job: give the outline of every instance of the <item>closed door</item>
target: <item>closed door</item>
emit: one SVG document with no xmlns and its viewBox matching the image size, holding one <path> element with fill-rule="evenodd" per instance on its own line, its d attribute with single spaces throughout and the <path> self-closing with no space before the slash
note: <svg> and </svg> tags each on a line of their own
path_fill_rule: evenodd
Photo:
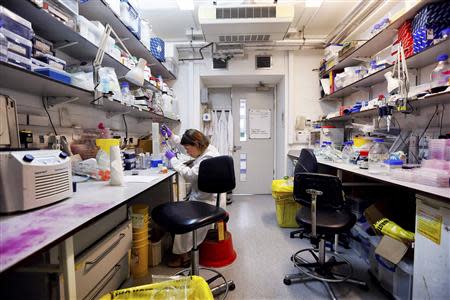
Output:
<svg viewBox="0 0 450 300">
<path fill-rule="evenodd" d="M 267 91 L 258 91 L 254 88 L 232 87 L 232 108 L 234 124 L 234 145 L 233 158 L 235 163 L 236 181 L 236 185 L 235 194 L 270 194 L 274 171 L 274 137 L 273 118 L 274 96 L 273 88 Z"/>
</svg>

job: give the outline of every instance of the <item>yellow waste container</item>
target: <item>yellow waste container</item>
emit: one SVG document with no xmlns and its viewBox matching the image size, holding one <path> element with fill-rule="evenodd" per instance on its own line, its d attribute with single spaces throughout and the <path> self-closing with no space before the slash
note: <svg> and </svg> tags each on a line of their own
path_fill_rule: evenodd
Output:
<svg viewBox="0 0 450 300">
<path fill-rule="evenodd" d="M 275 199 L 277 221 L 280 227 L 291 228 L 299 228 L 295 218 L 297 212 L 301 205 L 296 202 L 293 197 L 293 184 L 292 177 L 288 179 L 280 179 L 272 181 L 272 194 L 274 201 Z"/>
</svg>

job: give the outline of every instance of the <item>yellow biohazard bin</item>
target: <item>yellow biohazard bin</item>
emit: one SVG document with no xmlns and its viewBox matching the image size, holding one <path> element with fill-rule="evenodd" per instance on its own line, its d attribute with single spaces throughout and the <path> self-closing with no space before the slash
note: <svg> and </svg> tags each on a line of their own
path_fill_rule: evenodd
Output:
<svg viewBox="0 0 450 300">
<path fill-rule="evenodd" d="M 292 178 L 288 178 L 284 179 L 272 180 L 272 194 L 274 201 L 275 199 L 277 221 L 280 227 L 289 228 L 299 228 L 295 218 L 297 212 L 301 205 L 294 201 L 293 194 L 293 183 Z"/>
<path fill-rule="evenodd" d="M 189 277 L 183 277 L 179 279 L 165 281 L 163 282 L 145 285 L 124 289 L 114 291 L 102 296 L 100 300 L 144 300 L 152 299 L 157 300 L 176 299 L 199 300 L 214 300 L 213 296 L 209 287 L 205 280 L 201 277 L 197 276 L 191 276 Z"/>
</svg>

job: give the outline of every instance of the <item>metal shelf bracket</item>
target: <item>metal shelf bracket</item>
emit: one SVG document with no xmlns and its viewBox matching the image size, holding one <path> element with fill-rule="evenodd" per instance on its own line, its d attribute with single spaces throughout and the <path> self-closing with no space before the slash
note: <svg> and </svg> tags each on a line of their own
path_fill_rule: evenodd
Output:
<svg viewBox="0 0 450 300">
<path fill-rule="evenodd" d="M 354 86 L 350 88 L 353 90 L 360 91 L 370 92 L 371 88 L 369 87 Z"/>
<path fill-rule="evenodd" d="M 59 50 L 73 46 L 78 44 L 78 42 L 60 42 L 62 43 L 57 43 L 55 47 L 54 48 L 54 49 Z"/>
<path fill-rule="evenodd" d="M 106 118 L 109 119 L 113 118 L 113 117 L 121 115 L 125 115 L 130 113 L 134 110 L 131 108 L 129 110 L 121 112 L 106 112 Z"/>
<path fill-rule="evenodd" d="M 79 100 L 79 97 L 58 97 L 48 96 L 50 97 L 45 97 L 45 104 L 47 108 L 52 107 L 59 105 L 70 103 Z"/>
</svg>

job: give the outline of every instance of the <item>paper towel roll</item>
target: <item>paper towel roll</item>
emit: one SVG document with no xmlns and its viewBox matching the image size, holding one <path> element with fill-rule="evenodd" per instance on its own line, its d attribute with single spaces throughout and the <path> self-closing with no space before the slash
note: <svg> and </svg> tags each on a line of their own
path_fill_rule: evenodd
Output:
<svg viewBox="0 0 450 300">
<path fill-rule="evenodd" d="M 119 146 L 115 145 L 117 146 L 111 146 L 110 149 L 110 171 L 111 169 L 110 185 L 117 186 L 123 185 L 124 181 L 124 175 L 123 171 L 122 160 Z"/>
</svg>

